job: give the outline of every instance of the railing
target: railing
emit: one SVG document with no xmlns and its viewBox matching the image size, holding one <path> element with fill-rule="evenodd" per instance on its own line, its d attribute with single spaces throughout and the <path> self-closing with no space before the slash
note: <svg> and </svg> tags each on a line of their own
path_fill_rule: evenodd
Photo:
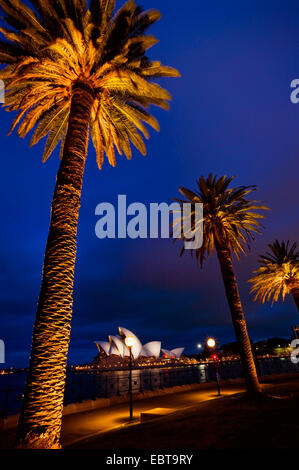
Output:
<svg viewBox="0 0 299 470">
<path fill-rule="evenodd" d="M 94 372 L 87 373 L 81 372 L 74 375 L 71 382 L 66 382 L 65 401 L 65 405 L 89 399 L 105 398 L 127 394 L 129 390 L 129 371 L 117 371 L 113 373 L 107 372 L 92 373 Z M 133 370 L 132 375 L 132 392 L 137 393 L 152 390 L 162 389 L 179 385 L 198 383 L 202 381 L 201 369 L 197 366 L 191 366 L 183 369 L 179 368 L 173 370 L 169 369 L 157 370 Z"/>
<path fill-rule="evenodd" d="M 82 372 L 76 373 L 72 372 L 68 372 L 67 376 L 64 401 L 64 405 L 81 402 L 90 399 L 105 398 L 124 395 L 128 393 L 129 389 L 129 371 L 123 371 L 90 373 Z M 205 381 L 205 377 L 202 376 L 202 368 L 192 366 L 188 367 L 180 367 L 173 369 L 132 370 L 132 392 L 136 393 L 151 390 L 163 389 L 167 387 L 173 387 L 179 385 L 190 384 Z M 0 387 L 0 418 L 5 418 L 9 415 L 14 414 L 20 411 L 25 380 L 25 374 L 24 379 L 18 387 L 14 386 Z"/>
<path fill-rule="evenodd" d="M 129 389 L 129 371 L 104 372 L 68 372 L 67 376 L 64 403 L 65 405 L 90 399 L 105 398 L 127 394 Z M 160 369 L 141 369 L 133 370 L 132 377 L 132 389 L 133 393 L 148 391 L 188 384 L 208 382 L 215 380 L 215 369 L 212 361 L 204 364 Z M 17 373 L 9 377 L 15 378 L 12 385 L 4 386 L 0 384 L 0 419 L 20 411 L 25 381 L 25 374 Z M 293 364 L 288 357 L 276 357 L 274 358 L 265 358 L 256 360 L 257 371 L 259 376 L 265 376 L 274 374 L 299 372 L 299 365 Z M 220 380 L 243 377 L 240 361 L 220 361 L 219 366 Z"/>
</svg>

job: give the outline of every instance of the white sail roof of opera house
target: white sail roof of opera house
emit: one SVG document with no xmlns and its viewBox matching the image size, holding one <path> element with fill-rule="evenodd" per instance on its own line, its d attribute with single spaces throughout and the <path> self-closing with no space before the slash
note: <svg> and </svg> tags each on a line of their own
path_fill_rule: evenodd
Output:
<svg viewBox="0 0 299 470">
<path fill-rule="evenodd" d="M 120 352 L 119 351 L 114 345 L 109 342 L 103 341 L 99 341 L 95 343 L 98 344 L 104 351 L 107 355 L 115 355 L 120 356 Z"/>
<path fill-rule="evenodd" d="M 124 342 L 126 337 L 130 337 L 133 339 L 132 354 L 134 358 L 135 359 L 137 359 L 139 357 L 142 350 L 142 345 L 140 341 L 136 335 L 131 331 L 125 328 L 121 327 L 118 327 L 120 335 Z"/>
<path fill-rule="evenodd" d="M 183 348 L 176 348 L 171 350 L 171 353 L 175 355 L 175 357 L 180 358 L 182 355 L 185 348 L 181 347 Z"/>
<path fill-rule="evenodd" d="M 137 336 L 131 331 L 122 327 L 118 327 L 119 335 L 109 335 L 109 341 L 95 341 L 99 351 L 104 351 L 107 356 L 114 355 L 122 357 L 129 357 L 130 353 L 129 349 L 125 343 L 125 339 L 128 337 L 133 338 L 132 355 L 135 360 L 140 357 L 146 357 L 148 358 L 153 357 L 159 359 L 161 352 L 161 341 L 152 341 L 143 345 Z M 177 348 L 170 351 L 171 350 L 162 349 L 164 356 L 171 358 L 180 358 L 185 348 Z"/>
<path fill-rule="evenodd" d="M 141 356 L 148 357 L 152 357 L 159 358 L 161 350 L 161 342 L 159 341 L 154 341 L 147 343 L 142 347 Z"/>
<path fill-rule="evenodd" d="M 184 348 L 177 348 L 172 350 L 162 349 L 162 351 L 166 357 L 172 357 L 179 358 L 181 357 L 184 350 Z"/>
<path fill-rule="evenodd" d="M 110 355 L 111 346 L 110 342 L 103 341 L 99 341 L 98 343 L 99 345 L 104 351 L 107 355 Z"/>
<path fill-rule="evenodd" d="M 113 346 L 119 351 L 119 355 L 122 357 L 128 356 L 129 358 L 130 353 L 124 342 L 120 336 L 114 336 L 110 335 L 109 338 L 112 348 Z"/>
</svg>

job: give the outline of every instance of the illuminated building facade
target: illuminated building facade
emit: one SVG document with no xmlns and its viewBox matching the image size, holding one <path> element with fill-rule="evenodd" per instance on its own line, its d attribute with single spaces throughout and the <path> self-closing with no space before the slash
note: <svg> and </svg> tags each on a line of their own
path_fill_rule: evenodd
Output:
<svg viewBox="0 0 299 470">
<path fill-rule="evenodd" d="M 132 354 L 136 364 L 150 365 L 154 363 L 158 364 L 162 359 L 181 359 L 184 349 L 185 348 L 178 348 L 170 350 L 165 349 L 161 349 L 161 341 L 152 341 L 143 345 L 137 336 L 131 331 L 122 327 L 118 327 L 119 335 L 109 335 L 109 341 L 95 341 L 99 352 L 97 358 L 97 362 L 104 366 L 124 366 L 128 361 L 130 354 L 129 350 L 125 343 L 126 338 L 129 337 L 133 339 Z"/>
</svg>

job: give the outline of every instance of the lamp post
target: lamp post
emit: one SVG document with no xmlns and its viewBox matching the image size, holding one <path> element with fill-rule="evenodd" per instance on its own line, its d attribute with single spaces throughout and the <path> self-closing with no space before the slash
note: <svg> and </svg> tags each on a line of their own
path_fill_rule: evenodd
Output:
<svg viewBox="0 0 299 470">
<path fill-rule="evenodd" d="M 133 404 L 132 385 L 132 349 L 134 342 L 134 338 L 129 336 L 125 338 L 125 344 L 129 350 L 130 355 L 129 370 L 129 397 L 130 417 L 130 421 L 134 420 L 133 419 Z"/>
<path fill-rule="evenodd" d="M 218 356 L 217 354 L 213 353 L 212 357 L 214 364 L 216 379 L 217 384 L 218 396 L 220 396 L 221 395 L 219 379 L 219 375 L 218 371 L 219 367 Z M 212 351 L 216 346 L 216 342 L 214 338 L 210 337 L 208 339 L 206 343 L 209 349 L 210 348 Z"/>
<path fill-rule="evenodd" d="M 198 358 L 199 360 L 201 356 L 202 344 L 200 343 L 197 344 L 198 354 Z"/>
</svg>

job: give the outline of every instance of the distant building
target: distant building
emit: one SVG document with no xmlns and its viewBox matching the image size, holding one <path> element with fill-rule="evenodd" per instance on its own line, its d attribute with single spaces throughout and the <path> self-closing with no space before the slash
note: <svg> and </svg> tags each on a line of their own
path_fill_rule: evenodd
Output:
<svg viewBox="0 0 299 470">
<path fill-rule="evenodd" d="M 294 337 L 295 339 L 299 339 L 299 325 L 296 325 L 292 327 L 294 335 Z"/>
<path fill-rule="evenodd" d="M 170 350 L 162 349 L 163 355 L 163 357 L 168 358 L 179 358 L 181 357 L 184 350 L 184 348 L 175 348 L 177 349 Z"/>
<path fill-rule="evenodd" d="M 161 341 L 152 341 L 143 345 L 137 336 L 131 331 L 122 327 L 118 327 L 119 335 L 111 335 L 108 337 L 108 341 L 94 341 L 97 347 L 99 352 L 95 362 L 105 367 L 117 367 L 126 366 L 129 361 L 130 352 L 125 343 L 126 336 L 127 337 L 133 338 L 132 355 L 136 363 L 141 363 L 144 365 L 149 365 L 163 360 L 172 359 L 181 359 L 184 349 L 185 348 L 176 348 L 171 350 L 161 349 Z M 160 356 L 162 350 L 162 358 Z"/>
<path fill-rule="evenodd" d="M 279 337 L 274 337 L 268 339 L 262 340 L 255 343 L 251 342 L 252 350 L 255 356 L 286 356 L 290 354 L 289 348 L 290 344 L 290 340 L 285 338 Z M 221 357 L 239 358 L 239 346 L 237 342 L 222 345 L 220 349 L 222 350 Z M 299 327 L 298 332 L 299 334 Z"/>
</svg>

